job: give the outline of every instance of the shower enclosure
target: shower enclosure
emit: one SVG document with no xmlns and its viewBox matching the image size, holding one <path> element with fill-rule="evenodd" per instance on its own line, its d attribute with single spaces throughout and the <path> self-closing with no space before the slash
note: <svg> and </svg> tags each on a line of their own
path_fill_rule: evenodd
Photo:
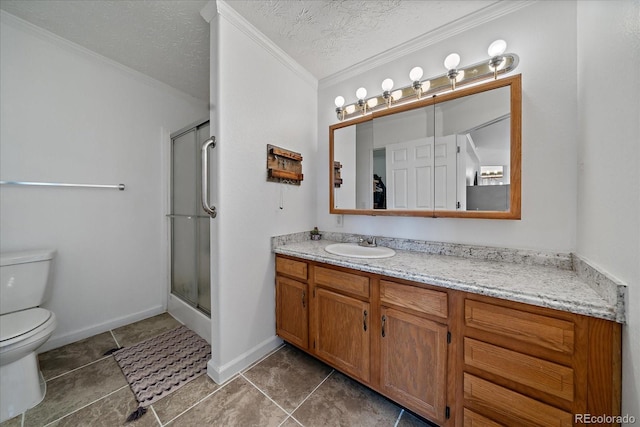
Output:
<svg viewBox="0 0 640 427">
<path fill-rule="evenodd" d="M 210 272 L 210 215 L 204 211 L 201 201 L 202 189 L 202 145 L 209 137 L 209 121 L 203 121 L 171 134 L 171 154 L 170 213 L 166 216 L 170 217 L 171 275 L 171 293 L 189 306 L 210 317 L 211 311 Z"/>
</svg>

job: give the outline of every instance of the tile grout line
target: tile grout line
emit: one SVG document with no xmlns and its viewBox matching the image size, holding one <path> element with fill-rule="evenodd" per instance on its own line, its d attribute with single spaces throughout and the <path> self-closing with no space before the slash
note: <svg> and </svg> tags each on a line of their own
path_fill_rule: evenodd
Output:
<svg viewBox="0 0 640 427">
<path fill-rule="evenodd" d="M 78 408 L 58 418 L 47 423 L 44 427 L 49 426 L 85 408 L 108 397 L 109 396 L 125 388 L 129 387 L 129 385 L 127 384 L 114 390 L 89 403 Z"/>
<path fill-rule="evenodd" d="M 45 380 L 45 382 L 48 382 L 79 370 L 104 360 L 110 357 L 111 357 L 111 355 L 107 355 L 79 367 L 70 370 L 50 378 Z"/>
<path fill-rule="evenodd" d="M 152 410 L 151 411 L 155 417 L 156 420 L 159 426 L 163 426 L 163 425 L 156 412 L 152 405 L 151 405 L 148 407 Z"/>
<path fill-rule="evenodd" d="M 118 341 L 113 332 L 113 330 L 109 330 L 110 333 L 115 342 L 117 348 L 120 348 L 120 345 Z"/>
<path fill-rule="evenodd" d="M 239 373 L 245 373 L 252 369 L 259 364 L 274 354 L 282 349 L 287 345 L 283 342 L 280 346 L 270 352 L 266 355 L 261 358 Z"/>
<path fill-rule="evenodd" d="M 292 420 L 298 425 L 302 427 L 304 427 L 301 422 L 297 420 L 293 415 L 290 415 L 287 417 L 280 423 L 278 427 L 280 427 L 284 425 L 287 420 Z"/>
<path fill-rule="evenodd" d="M 303 426 L 303 423 L 302 423 L 298 420 L 293 415 L 315 392 L 318 388 L 324 384 L 335 371 L 335 369 L 332 369 L 332 370 L 314 389 L 296 406 L 292 412 L 291 411 L 290 417 L 300 425 Z"/>
<path fill-rule="evenodd" d="M 171 423 L 181 416 L 195 407 L 221 390 L 226 387 L 232 382 L 239 377 L 239 373 L 233 377 L 226 382 L 217 389 L 207 395 L 171 419 L 164 424 L 160 423 L 162 427 Z M 203 375 L 207 375 L 206 373 Z"/>
<path fill-rule="evenodd" d="M 404 407 L 400 412 L 396 421 L 394 425 L 394 427 L 398 427 L 399 424 L 401 419 L 404 412 Z"/>
<path fill-rule="evenodd" d="M 62 373 L 60 374 L 45 380 L 45 383 L 61 377 L 68 374 L 96 363 L 106 359 L 112 355 L 110 354 L 108 355 L 104 355 L 100 358 L 91 362 L 85 364 L 81 366 Z M 116 347 L 120 348 L 120 346 L 112 330 L 108 330 L 114 340 Z"/>
<path fill-rule="evenodd" d="M 262 394 L 279 408 L 286 414 L 288 419 L 288 417 L 292 415 L 291 414 L 276 402 L 249 379 L 241 373 L 238 375 L 243 378 L 251 385 L 255 388 Z"/>
</svg>

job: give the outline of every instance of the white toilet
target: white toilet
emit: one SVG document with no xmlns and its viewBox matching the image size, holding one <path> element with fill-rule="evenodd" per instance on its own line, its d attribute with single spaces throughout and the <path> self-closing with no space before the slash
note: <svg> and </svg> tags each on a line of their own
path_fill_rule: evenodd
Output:
<svg viewBox="0 0 640 427">
<path fill-rule="evenodd" d="M 33 250 L 20 252 L 5 252 L 0 255 L 0 423 L 17 415 L 41 402 L 44 397 L 46 386 L 40 374 L 36 350 L 49 339 L 57 324 L 54 312 L 39 307 L 45 300 L 51 264 L 55 254 L 55 250 Z"/>
</svg>

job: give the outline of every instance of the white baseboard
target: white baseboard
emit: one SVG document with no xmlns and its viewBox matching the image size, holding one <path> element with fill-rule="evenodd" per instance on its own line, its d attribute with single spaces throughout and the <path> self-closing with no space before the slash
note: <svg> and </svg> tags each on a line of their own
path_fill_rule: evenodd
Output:
<svg viewBox="0 0 640 427">
<path fill-rule="evenodd" d="M 221 366 L 215 366 L 212 359 L 207 363 L 207 374 L 212 378 L 215 383 L 220 385 L 232 378 L 237 374 L 250 366 L 281 346 L 282 341 L 279 337 L 274 335 L 251 349 L 240 355 L 228 363 Z"/>
<path fill-rule="evenodd" d="M 166 312 L 165 306 L 159 305 L 153 308 L 107 321 L 96 325 L 92 325 L 85 328 L 70 332 L 59 336 L 53 335 L 37 352 L 41 353 L 93 336 L 132 323 Z"/>
</svg>

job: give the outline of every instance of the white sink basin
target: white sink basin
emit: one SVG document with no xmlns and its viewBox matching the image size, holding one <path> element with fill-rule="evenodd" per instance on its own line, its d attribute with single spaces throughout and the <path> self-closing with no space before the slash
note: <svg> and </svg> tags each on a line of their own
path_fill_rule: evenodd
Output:
<svg viewBox="0 0 640 427">
<path fill-rule="evenodd" d="M 333 254 L 348 257 L 373 259 L 393 257 L 396 253 L 393 249 L 386 247 L 382 247 L 378 246 L 374 247 L 368 247 L 360 246 L 356 243 L 338 243 L 334 244 L 331 244 L 325 247 L 326 251 Z"/>
</svg>

